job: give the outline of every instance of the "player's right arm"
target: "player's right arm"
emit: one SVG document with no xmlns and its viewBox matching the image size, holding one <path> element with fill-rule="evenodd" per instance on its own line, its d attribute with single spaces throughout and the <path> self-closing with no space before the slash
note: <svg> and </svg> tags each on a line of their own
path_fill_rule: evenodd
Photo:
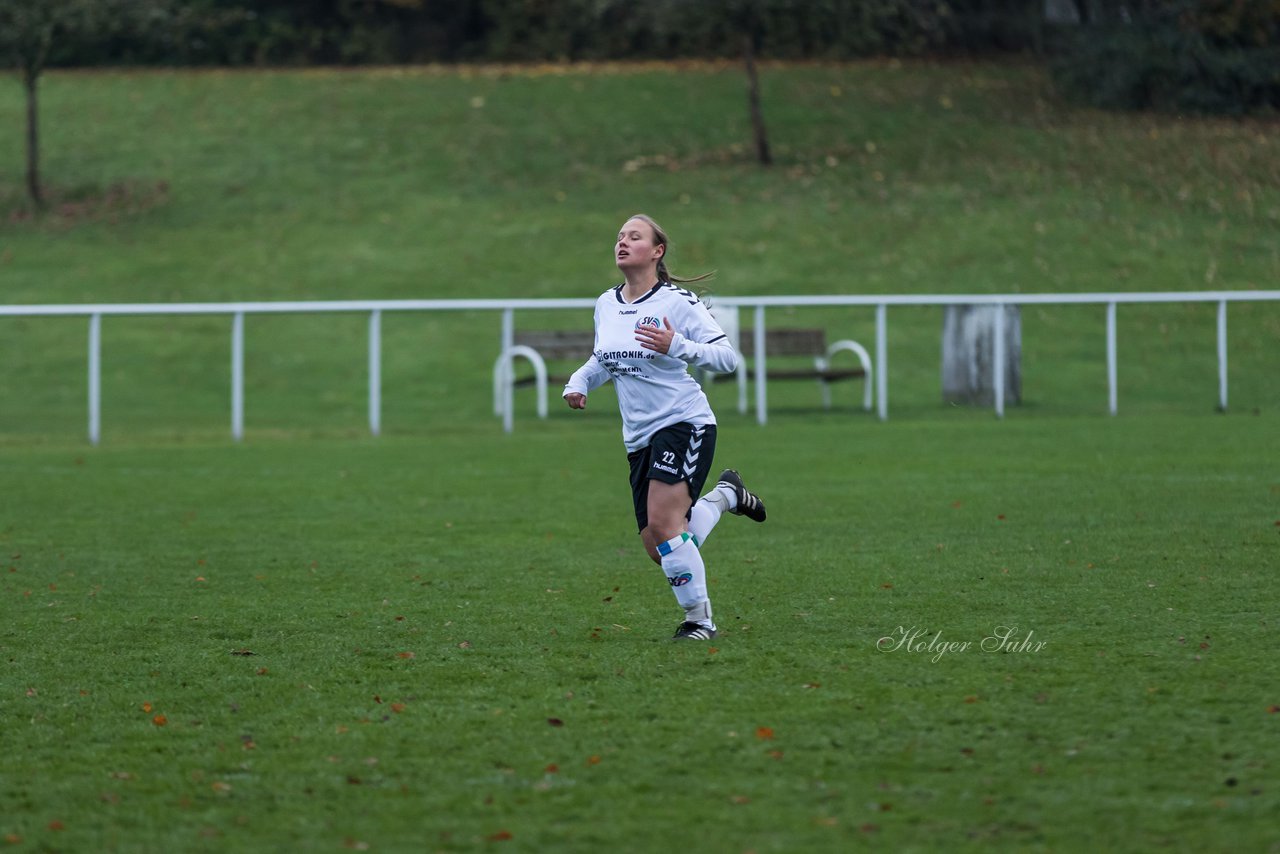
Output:
<svg viewBox="0 0 1280 854">
<path fill-rule="evenodd" d="M 572 374 L 564 389 L 562 396 L 572 409 L 585 409 L 587 396 L 593 389 L 602 385 L 610 379 L 610 373 L 598 362 L 593 353 L 583 365 Z"/>
<path fill-rule="evenodd" d="M 593 353 L 571 376 L 564 389 L 562 395 L 571 409 L 585 409 L 587 397 L 591 390 L 602 385 L 610 379 L 610 374 L 599 362 Z M 597 301 L 594 319 L 597 331 L 599 327 L 599 301 Z"/>
</svg>

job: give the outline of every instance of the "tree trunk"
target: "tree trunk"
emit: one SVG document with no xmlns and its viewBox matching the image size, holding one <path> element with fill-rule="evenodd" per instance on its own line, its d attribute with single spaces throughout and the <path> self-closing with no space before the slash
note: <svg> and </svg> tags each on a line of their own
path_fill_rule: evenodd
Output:
<svg viewBox="0 0 1280 854">
<path fill-rule="evenodd" d="M 44 201 L 39 172 L 38 86 L 39 76 L 35 70 L 29 68 L 24 71 L 24 81 L 27 99 L 27 126 L 26 130 L 27 154 L 27 172 L 26 176 L 28 193 L 33 204 L 38 208 L 43 207 Z"/>
<path fill-rule="evenodd" d="M 764 121 L 760 105 L 759 84 L 754 54 L 753 38 L 749 32 L 743 36 L 744 58 L 748 80 L 748 98 L 755 145 L 758 160 L 761 165 L 768 166 L 772 164 L 772 160 Z"/>
</svg>

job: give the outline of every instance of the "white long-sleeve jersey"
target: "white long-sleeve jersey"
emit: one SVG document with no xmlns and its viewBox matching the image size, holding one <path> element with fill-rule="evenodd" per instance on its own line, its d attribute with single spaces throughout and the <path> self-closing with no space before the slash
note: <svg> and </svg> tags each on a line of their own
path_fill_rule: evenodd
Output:
<svg viewBox="0 0 1280 854">
<path fill-rule="evenodd" d="M 614 382 L 623 423 L 623 440 L 628 453 L 646 446 L 659 429 L 681 422 L 702 425 L 717 423 L 704 392 L 688 371 L 690 364 L 726 374 L 737 369 L 738 356 L 721 327 L 696 295 L 671 283 L 657 283 L 647 294 L 628 304 L 622 295 L 622 285 L 609 289 L 597 299 L 594 318 L 595 337 L 593 354 L 571 377 L 563 392 L 585 394 L 610 380 Z M 663 327 L 665 317 L 675 331 L 668 355 L 642 348 L 634 333 L 640 325 Z"/>
</svg>

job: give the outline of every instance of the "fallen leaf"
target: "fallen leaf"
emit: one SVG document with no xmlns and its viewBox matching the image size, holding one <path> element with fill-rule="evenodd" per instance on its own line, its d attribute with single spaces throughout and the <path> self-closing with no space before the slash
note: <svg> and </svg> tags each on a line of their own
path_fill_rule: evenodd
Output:
<svg viewBox="0 0 1280 854">
<path fill-rule="evenodd" d="M 369 843 L 349 837 L 344 839 L 343 843 L 344 847 L 353 850 L 364 851 L 369 849 Z"/>
<path fill-rule="evenodd" d="M 755 735 L 759 740 L 772 740 L 774 737 L 774 730 L 770 727 L 761 726 L 757 728 Z"/>
<path fill-rule="evenodd" d="M 547 719 L 548 724 L 553 727 L 561 727 L 565 723 L 561 719 L 552 717 Z"/>
<path fill-rule="evenodd" d="M 267 667 L 260 667 L 256 672 L 257 675 L 262 676 L 267 675 L 269 671 Z"/>
<path fill-rule="evenodd" d="M 979 701 L 979 697 L 972 695 L 964 697 L 964 702 L 967 704 L 973 704 Z"/>
<path fill-rule="evenodd" d="M 783 751 L 777 749 L 768 751 L 767 755 L 776 760 L 781 760 L 784 755 Z"/>
<path fill-rule="evenodd" d="M 510 841 L 513 837 L 511 832 L 505 829 L 497 832 L 487 837 L 491 841 Z"/>
<path fill-rule="evenodd" d="M 592 754 L 587 760 L 587 765 L 598 765 L 601 761 L 601 756 Z"/>
<path fill-rule="evenodd" d="M 237 650 L 233 650 L 231 653 L 232 655 L 241 656 L 253 656 L 257 654 L 253 651 L 246 648 L 242 648 Z"/>
<path fill-rule="evenodd" d="M 18 845 L 23 841 L 22 837 L 14 833 L 7 833 L 4 838 L 5 842 L 10 845 Z"/>
<path fill-rule="evenodd" d="M 413 659 L 416 657 L 414 652 L 408 651 L 404 651 L 397 654 L 397 657 L 401 659 Z"/>
<path fill-rule="evenodd" d="M 750 803 L 750 798 L 746 796 L 739 795 L 735 795 L 730 798 L 731 802 L 738 805 L 744 805 Z"/>
<path fill-rule="evenodd" d="M 720 651 L 718 647 L 710 646 L 712 647 L 708 647 L 708 655 L 715 655 Z"/>
<path fill-rule="evenodd" d="M 457 644 L 458 648 L 463 649 L 470 649 L 473 645 L 468 641 L 464 641 Z"/>
<path fill-rule="evenodd" d="M 406 705 L 403 703 L 396 702 L 398 703 L 392 703 L 390 707 L 393 712 L 398 714 L 402 712 L 406 709 Z"/>
<path fill-rule="evenodd" d="M 1273 714 L 1280 713 L 1280 705 L 1273 705 L 1268 708 L 1268 712 Z"/>
<path fill-rule="evenodd" d="M 160 727 L 167 725 L 167 717 L 162 714 L 157 714 L 152 718 L 152 722 L 155 726 Z"/>
<path fill-rule="evenodd" d="M 544 768 L 544 772 L 550 774 L 558 773 L 558 765 L 553 763 L 548 765 Z"/>
<path fill-rule="evenodd" d="M 223 793 L 231 792 L 232 787 L 230 784 L 223 781 L 216 781 L 211 784 L 211 788 L 214 792 Z"/>
</svg>

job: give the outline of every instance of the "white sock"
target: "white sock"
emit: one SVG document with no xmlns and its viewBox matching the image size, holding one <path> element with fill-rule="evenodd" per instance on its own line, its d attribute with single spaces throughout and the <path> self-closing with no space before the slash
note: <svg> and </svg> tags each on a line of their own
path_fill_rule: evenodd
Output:
<svg viewBox="0 0 1280 854">
<path fill-rule="evenodd" d="M 700 549 L 707 539 L 710 533 L 720 518 L 721 512 L 716 504 L 709 502 L 704 498 L 698 501 L 692 508 L 688 525 L 689 531 L 694 537 L 696 544 Z"/>
<path fill-rule="evenodd" d="M 693 542 L 693 536 L 687 532 L 658 545 L 662 568 L 667 577 L 677 601 L 685 611 L 687 621 L 698 623 L 709 628 L 715 628 L 711 613 L 711 608 L 707 591 L 705 566 L 700 551 Z"/>
<path fill-rule="evenodd" d="M 690 514 L 689 530 L 695 537 L 700 548 L 720 519 L 722 513 L 735 509 L 737 501 L 736 491 L 730 488 L 722 489 L 718 487 L 713 489 L 694 504 Z"/>
<path fill-rule="evenodd" d="M 722 512 L 729 512 L 735 510 L 738 504 L 737 495 L 737 491 L 732 486 L 726 485 L 722 487 L 718 483 L 707 495 L 703 497 L 703 500 L 715 501 L 720 508 Z"/>
<path fill-rule="evenodd" d="M 693 535 L 699 549 L 703 546 L 724 511 L 724 497 L 718 489 L 713 489 L 707 494 L 703 495 L 689 512 L 689 533 Z"/>
</svg>

